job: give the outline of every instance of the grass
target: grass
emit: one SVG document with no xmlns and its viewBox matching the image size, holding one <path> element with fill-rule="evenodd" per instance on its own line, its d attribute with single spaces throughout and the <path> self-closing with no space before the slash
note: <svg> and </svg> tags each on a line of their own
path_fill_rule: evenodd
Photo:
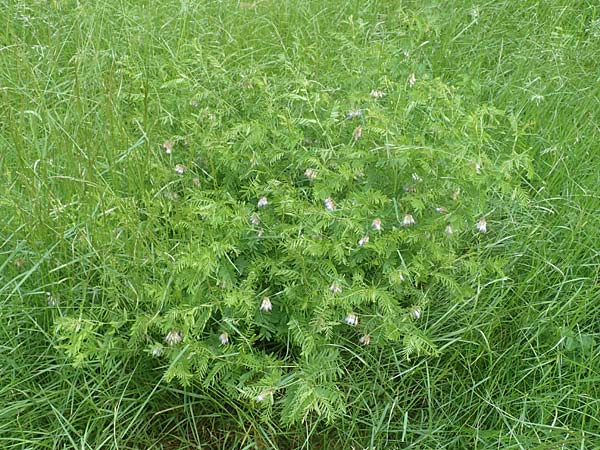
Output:
<svg viewBox="0 0 600 450">
<path fill-rule="evenodd" d="M 410 2 L 366 1 L 258 1 L 249 5 L 230 0 L 199 2 L 166 0 L 160 3 L 126 0 L 115 2 L 9 2 L 0 20 L 0 303 L 0 447 L 8 449 L 342 448 L 553 449 L 600 449 L 600 280 L 600 173 L 596 164 L 600 139 L 600 6 L 590 0 Z M 167 251 L 159 212 L 145 209 L 152 189 L 170 183 L 158 168 L 170 164 L 158 145 L 173 138 L 178 153 L 193 163 L 194 148 L 218 152 L 227 150 L 221 142 L 241 134 L 248 148 L 261 139 L 260 130 L 273 127 L 259 108 L 283 101 L 310 114 L 318 95 L 339 98 L 342 106 L 361 107 L 365 100 L 350 94 L 405 85 L 411 72 L 422 82 L 450 85 L 464 110 L 473 112 L 471 127 L 455 131 L 473 137 L 472 145 L 494 154 L 522 154 L 520 185 L 529 195 L 529 207 L 516 209 L 489 227 L 505 231 L 478 248 L 479 256 L 499 259 L 499 270 L 462 280 L 474 290 L 466 302 L 439 299 L 422 324 L 443 351 L 439 357 L 417 358 L 408 363 L 393 348 L 364 353 L 339 386 L 355 402 L 335 425 L 313 420 L 289 428 L 243 409 L 218 387 L 202 390 L 166 383 L 151 361 L 121 347 L 110 365 L 93 360 L 74 366 L 54 331 L 61 317 L 80 314 L 84 304 L 94 305 L 107 323 L 127 320 L 117 306 L 134 305 L 145 282 L 140 266 L 156 271 L 154 260 Z M 494 121 L 485 108 L 506 111 L 518 120 L 508 126 Z M 155 225 L 141 230 L 133 216 L 142 213 L 152 217 Z M 417 127 L 419 114 L 433 114 L 422 106 L 402 126 Z M 148 260 L 139 248 L 142 240 L 157 250 Z M 103 339 L 102 330 L 91 330 L 90 339 Z M 46 292 L 52 292 L 57 306 L 49 307 Z"/>
</svg>

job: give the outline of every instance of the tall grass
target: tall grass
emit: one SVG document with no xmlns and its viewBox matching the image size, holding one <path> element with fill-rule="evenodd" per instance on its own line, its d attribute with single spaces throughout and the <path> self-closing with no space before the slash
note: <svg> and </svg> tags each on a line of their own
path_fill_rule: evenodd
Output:
<svg viewBox="0 0 600 450">
<path fill-rule="evenodd" d="M 600 136 L 600 6 L 591 0 L 411 2 L 363 1 L 161 1 L 8 2 L 0 19 L 0 317 L 0 447 L 9 449 L 58 448 L 224 448 L 465 448 L 600 448 L 600 290 L 599 286 L 600 202 L 598 159 Z M 385 87 L 413 73 L 418 80 L 439 80 L 451 87 L 469 111 L 508 110 L 516 119 L 510 128 L 474 113 L 471 128 L 457 131 L 481 137 L 473 142 L 499 155 L 532 155 L 532 160 L 513 158 L 522 177 L 517 181 L 530 198 L 528 208 L 517 208 L 489 226 L 505 232 L 476 249 L 480 256 L 498 260 L 495 272 L 479 273 L 461 281 L 474 289 L 466 302 L 442 301 L 423 318 L 426 331 L 436 338 L 442 356 L 407 360 L 391 348 L 356 355 L 354 368 L 348 368 L 340 387 L 355 403 L 333 426 L 315 419 L 291 428 L 241 408 L 220 389 L 181 388 L 162 379 L 163 371 L 123 345 L 110 365 L 93 360 L 74 364 L 56 336 L 55 325 L 62 316 L 76 316 L 92 304 L 108 324 L 129 320 L 115 305 L 136 304 L 145 281 L 136 267 L 159 271 L 156 260 L 168 251 L 157 211 L 143 210 L 152 188 L 166 183 L 158 168 L 170 163 L 159 145 L 173 138 L 179 153 L 192 160 L 194 148 L 212 149 L 211 130 L 241 122 L 251 127 L 259 100 L 239 92 L 256 85 L 267 98 L 304 94 L 308 85 L 318 83 L 326 95 Z M 139 213 L 153 218 L 144 229 L 132 218 Z M 115 219 L 119 210 L 131 213 L 130 222 Z M 140 241 L 155 249 L 149 256 L 140 251 Z"/>
</svg>

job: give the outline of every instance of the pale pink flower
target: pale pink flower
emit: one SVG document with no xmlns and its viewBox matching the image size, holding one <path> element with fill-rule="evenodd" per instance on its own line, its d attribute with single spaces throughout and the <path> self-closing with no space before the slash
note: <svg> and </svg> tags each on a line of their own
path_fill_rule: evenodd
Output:
<svg viewBox="0 0 600 450">
<path fill-rule="evenodd" d="M 219 340 L 221 344 L 222 345 L 227 345 L 229 342 L 229 337 L 227 332 L 220 333 Z"/>
<path fill-rule="evenodd" d="M 418 306 L 413 306 L 410 311 L 410 314 L 412 318 L 416 320 L 420 319 L 422 312 L 421 308 Z"/>
<path fill-rule="evenodd" d="M 170 155 L 172 152 L 173 146 L 173 142 L 170 140 L 168 140 L 162 144 L 162 147 L 166 154 Z"/>
<path fill-rule="evenodd" d="M 181 333 L 181 332 L 175 330 L 171 330 L 167 335 L 165 338 L 166 343 L 170 346 L 173 346 L 181 342 L 183 337 Z"/>
<path fill-rule="evenodd" d="M 363 246 L 369 242 L 369 236 L 364 236 L 358 241 L 358 245 L 362 247 Z"/>
<path fill-rule="evenodd" d="M 487 222 L 484 216 L 483 218 L 480 218 L 476 225 L 477 230 L 482 233 L 487 233 Z"/>
<path fill-rule="evenodd" d="M 408 227 L 415 225 L 416 222 L 411 214 L 406 214 L 403 219 L 403 223 L 402 221 L 403 226 Z"/>
<path fill-rule="evenodd" d="M 272 396 L 272 392 L 273 393 L 271 389 L 265 389 L 256 396 L 256 400 L 257 402 L 261 402 L 268 398 Z"/>
<path fill-rule="evenodd" d="M 379 231 L 381 231 L 382 222 L 380 218 L 375 218 L 372 222 L 371 226 L 376 230 Z"/>
<path fill-rule="evenodd" d="M 342 292 L 342 287 L 335 283 L 335 282 L 330 285 L 329 290 L 334 294 L 338 294 Z"/>
<path fill-rule="evenodd" d="M 351 326 L 357 326 L 358 324 L 358 317 L 357 315 L 353 313 L 349 313 L 344 319 L 345 323 Z"/>
<path fill-rule="evenodd" d="M 325 208 L 330 211 L 335 211 L 336 209 L 336 205 L 334 200 L 330 198 L 326 198 L 324 201 Z"/>
<path fill-rule="evenodd" d="M 265 207 L 268 205 L 268 201 L 267 197 L 263 196 L 258 200 L 257 205 L 259 208 L 264 207 Z"/>
<path fill-rule="evenodd" d="M 310 181 L 314 181 L 316 178 L 318 173 L 316 169 L 312 168 L 307 168 L 304 173 L 304 174 Z"/>
<path fill-rule="evenodd" d="M 174 171 L 178 174 L 183 174 L 188 170 L 186 166 L 179 164 L 177 164 L 174 169 Z"/>
<path fill-rule="evenodd" d="M 369 345 L 371 340 L 371 338 L 369 334 L 365 334 L 367 335 L 363 335 L 359 340 L 360 343 L 364 345 Z"/>
<path fill-rule="evenodd" d="M 269 297 L 264 297 L 262 300 L 260 307 L 260 310 L 263 312 L 270 312 L 272 309 L 272 302 L 271 302 Z"/>
<path fill-rule="evenodd" d="M 250 218 L 250 222 L 251 224 L 256 226 L 260 225 L 261 221 L 260 222 L 260 217 L 256 214 L 252 214 Z"/>
<path fill-rule="evenodd" d="M 411 73 L 408 78 L 408 82 L 411 88 L 412 87 L 414 86 L 416 82 L 416 78 L 414 73 Z"/>
</svg>

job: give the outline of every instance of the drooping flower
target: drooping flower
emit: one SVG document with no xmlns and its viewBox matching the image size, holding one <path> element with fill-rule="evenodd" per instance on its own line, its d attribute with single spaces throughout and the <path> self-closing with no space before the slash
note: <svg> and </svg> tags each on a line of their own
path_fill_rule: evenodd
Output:
<svg viewBox="0 0 600 450">
<path fill-rule="evenodd" d="M 454 234 L 454 230 L 452 226 L 453 225 L 449 225 L 451 224 L 447 225 L 445 229 L 445 233 L 448 235 L 452 235 Z"/>
<path fill-rule="evenodd" d="M 263 312 L 268 312 L 272 311 L 272 302 L 271 302 L 269 297 L 264 297 L 262 300 L 260 307 L 260 310 Z"/>
<path fill-rule="evenodd" d="M 160 345 L 156 345 L 152 348 L 151 353 L 151 355 L 156 358 L 161 356 L 162 355 L 164 351 L 162 346 Z"/>
<path fill-rule="evenodd" d="M 188 170 L 187 167 L 181 164 L 176 164 L 174 171 L 178 174 L 183 174 Z"/>
<path fill-rule="evenodd" d="M 422 312 L 421 308 L 418 306 L 413 306 L 410 311 L 410 314 L 412 318 L 416 320 L 420 319 Z"/>
<path fill-rule="evenodd" d="M 372 90 L 370 93 L 371 96 L 376 99 L 380 99 L 384 97 L 385 94 L 380 90 Z"/>
<path fill-rule="evenodd" d="M 408 227 L 412 226 L 416 223 L 412 215 L 410 214 L 406 214 L 403 219 L 403 223 L 402 221 L 403 226 Z"/>
<path fill-rule="evenodd" d="M 338 294 L 342 292 L 342 287 L 335 283 L 335 282 L 330 285 L 329 290 L 334 294 Z"/>
<path fill-rule="evenodd" d="M 436 206 L 435 211 L 441 214 L 446 214 L 448 211 L 448 209 L 444 207 L 437 207 Z"/>
<path fill-rule="evenodd" d="M 453 191 L 452 195 L 452 199 L 455 201 L 457 201 L 459 197 L 461 192 L 460 188 L 454 191 Z"/>
<path fill-rule="evenodd" d="M 272 390 L 270 389 L 265 389 L 256 396 L 256 400 L 257 402 L 261 402 L 263 401 L 272 395 Z"/>
<path fill-rule="evenodd" d="M 50 292 L 46 292 L 47 300 L 47 304 L 51 307 L 55 307 L 57 304 L 58 303 L 56 297 Z"/>
<path fill-rule="evenodd" d="M 482 233 L 487 233 L 487 222 L 484 216 L 483 218 L 480 218 L 476 225 L 477 230 Z"/>
<path fill-rule="evenodd" d="M 416 182 L 421 182 L 424 180 L 416 173 L 412 173 L 411 178 L 412 176 L 412 179 Z"/>
<path fill-rule="evenodd" d="M 334 211 L 336 210 L 336 206 L 335 201 L 331 198 L 329 197 L 324 200 L 324 204 L 325 208 L 329 211 Z"/>
<path fill-rule="evenodd" d="M 379 231 L 381 231 L 382 222 L 380 218 L 375 218 L 372 222 L 371 226 L 376 230 Z"/>
<path fill-rule="evenodd" d="M 227 345 L 229 342 L 229 337 L 227 332 L 224 332 L 220 334 L 219 339 L 221 345 Z"/>
<path fill-rule="evenodd" d="M 259 218 L 258 214 L 252 214 L 250 218 L 250 222 L 251 224 L 256 226 L 260 225 L 261 221 L 260 220 L 260 216 Z"/>
<path fill-rule="evenodd" d="M 264 233 L 264 229 L 262 228 L 260 228 L 257 233 L 258 237 L 262 237 Z"/>
<path fill-rule="evenodd" d="M 258 200 L 257 205 L 259 208 L 264 207 L 266 207 L 268 204 L 268 200 L 266 196 L 263 196 Z"/>
<path fill-rule="evenodd" d="M 344 319 L 345 323 L 351 326 L 357 326 L 358 324 L 358 316 L 354 313 L 349 313 Z"/>
<path fill-rule="evenodd" d="M 199 177 L 195 177 L 193 180 L 193 184 L 194 186 L 198 186 L 200 184 L 200 180 Z"/>
<path fill-rule="evenodd" d="M 359 140 L 362 136 L 362 128 L 361 126 L 357 126 L 353 132 L 353 137 L 355 141 Z"/>
<path fill-rule="evenodd" d="M 358 241 L 358 245 L 362 247 L 363 246 L 369 242 L 369 236 L 365 235 Z"/>
<path fill-rule="evenodd" d="M 317 170 L 313 168 L 307 168 L 304 173 L 304 174 L 310 181 L 314 181 L 316 179 L 317 175 Z"/>
<path fill-rule="evenodd" d="M 174 145 L 172 141 L 170 140 L 166 140 L 162 145 L 162 147 L 166 154 L 170 155 L 171 154 L 172 154 L 173 145 Z"/>
<path fill-rule="evenodd" d="M 364 345 L 369 345 L 371 340 L 371 338 L 369 334 L 366 334 L 361 337 L 360 336 L 359 342 Z"/>
<path fill-rule="evenodd" d="M 355 110 L 353 110 L 348 112 L 347 114 L 347 118 L 350 119 L 358 118 L 362 117 L 362 111 L 359 109 Z"/>
<path fill-rule="evenodd" d="M 180 331 L 172 330 L 165 336 L 165 341 L 169 346 L 173 346 L 181 342 L 183 337 Z"/>
<path fill-rule="evenodd" d="M 408 78 L 408 82 L 410 87 L 412 87 L 414 86 L 416 82 L 416 78 L 414 73 L 411 73 Z"/>
</svg>

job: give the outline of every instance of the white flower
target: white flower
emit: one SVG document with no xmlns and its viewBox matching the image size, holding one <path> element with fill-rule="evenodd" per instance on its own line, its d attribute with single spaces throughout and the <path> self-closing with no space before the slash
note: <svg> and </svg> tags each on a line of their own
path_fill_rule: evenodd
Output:
<svg viewBox="0 0 600 450">
<path fill-rule="evenodd" d="M 362 247 L 363 246 L 369 242 L 369 236 L 364 236 L 358 241 L 358 245 Z"/>
<path fill-rule="evenodd" d="M 342 287 L 341 287 L 337 284 L 335 282 L 330 285 L 329 290 L 334 294 L 338 294 L 342 292 Z"/>
<path fill-rule="evenodd" d="M 410 311 L 410 314 L 412 318 L 416 320 L 420 319 L 422 312 L 421 308 L 418 306 L 413 306 Z"/>
<path fill-rule="evenodd" d="M 272 302 L 271 302 L 269 297 L 264 297 L 262 300 L 260 307 L 260 310 L 263 312 L 270 312 L 272 309 Z"/>
<path fill-rule="evenodd" d="M 169 155 L 172 153 L 173 143 L 171 140 L 168 140 L 162 144 L 162 147 L 165 152 Z"/>
<path fill-rule="evenodd" d="M 458 200 L 459 197 L 461 192 L 459 187 L 459 189 L 455 190 L 452 194 L 452 198 L 454 201 Z"/>
<path fill-rule="evenodd" d="M 371 226 L 376 230 L 379 231 L 381 230 L 382 223 L 380 218 L 375 218 L 372 222 Z"/>
<path fill-rule="evenodd" d="M 538 105 L 544 101 L 544 96 L 539 94 L 535 94 L 531 96 L 531 101 L 535 102 L 537 106 Z"/>
<path fill-rule="evenodd" d="M 272 392 L 270 389 L 266 389 L 257 395 L 256 400 L 258 402 L 262 402 L 272 394 Z"/>
<path fill-rule="evenodd" d="M 402 221 L 403 226 L 408 227 L 412 226 L 416 223 L 412 215 L 410 214 L 406 214 L 403 219 L 403 223 Z"/>
<path fill-rule="evenodd" d="M 152 348 L 151 353 L 151 355 L 154 357 L 159 357 L 163 354 L 163 350 L 162 346 L 158 345 L 156 345 Z"/>
<path fill-rule="evenodd" d="M 408 78 L 408 82 L 411 87 L 415 85 L 416 81 L 416 78 L 414 73 L 411 73 Z"/>
<path fill-rule="evenodd" d="M 260 220 L 259 216 L 256 214 L 252 214 L 250 218 L 250 223 L 253 225 L 257 226 L 261 223 Z"/>
<path fill-rule="evenodd" d="M 437 207 L 436 206 L 435 211 L 442 214 L 446 214 L 448 212 L 447 208 L 443 207 Z"/>
<path fill-rule="evenodd" d="M 416 182 L 422 182 L 423 180 L 417 173 L 413 173 L 412 175 L 412 179 Z"/>
<path fill-rule="evenodd" d="M 477 162 L 474 162 L 473 165 L 474 171 L 475 169 L 476 174 L 481 174 L 481 164 Z"/>
<path fill-rule="evenodd" d="M 198 186 L 200 184 L 200 180 L 199 177 L 195 177 L 193 180 L 193 184 L 194 186 Z"/>
<path fill-rule="evenodd" d="M 370 93 L 370 94 L 373 98 L 378 99 L 383 98 L 383 97 L 385 94 L 380 90 L 372 90 Z"/>
<path fill-rule="evenodd" d="M 264 233 L 264 229 L 262 228 L 260 228 L 257 233 L 258 237 L 262 237 Z"/>
<path fill-rule="evenodd" d="M 307 168 L 304 173 L 304 174 L 310 181 L 314 181 L 316 178 L 317 174 L 317 170 L 313 168 Z"/>
<path fill-rule="evenodd" d="M 369 345 L 371 340 L 371 338 L 369 334 L 365 334 L 367 335 L 362 336 L 359 340 L 360 343 L 364 345 Z"/>
<path fill-rule="evenodd" d="M 362 136 L 362 128 L 361 126 L 357 126 L 353 132 L 353 137 L 355 141 L 359 140 Z"/>
<path fill-rule="evenodd" d="M 477 230 L 482 233 L 486 233 L 487 231 L 487 222 L 484 216 L 481 218 L 480 218 L 476 225 Z"/>
<path fill-rule="evenodd" d="M 325 208 L 330 211 L 332 211 L 336 210 L 336 205 L 333 199 L 329 198 L 326 198 L 324 201 Z"/>
<path fill-rule="evenodd" d="M 181 332 L 175 330 L 171 330 L 167 335 L 165 338 L 165 342 L 170 346 L 173 346 L 181 342 L 183 337 L 181 333 Z"/>
<path fill-rule="evenodd" d="M 261 207 L 265 207 L 269 204 L 268 203 L 267 197 L 263 196 L 258 201 L 257 205 L 259 208 Z"/>
<path fill-rule="evenodd" d="M 47 300 L 47 302 L 50 307 L 54 307 L 57 305 L 57 301 L 55 297 L 53 296 L 51 292 L 46 292 Z"/>
<path fill-rule="evenodd" d="M 362 112 L 359 108 L 358 110 L 349 111 L 347 114 L 347 118 L 350 119 L 358 118 L 362 117 Z"/>
<path fill-rule="evenodd" d="M 221 345 L 227 345 L 229 342 L 229 338 L 228 333 L 224 332 L 220 334 L 219 339 Z"/>
<path fill-rule="evenodd" d="M 174 171 L 178 174 L 183 174 L 187 171 L 187 167 L 183 165 L 179 164 L 177 164 L 174 169 Z"/>
<path fill-rule="evenodd" d="M 453 235 L 454 231 L 452 225 L 448 224 L 445 229 L 445 233 L 448 235 Z"/>
<path fill-rule="evenodd" d="M 357 315 L 353 313 L 349 313 L 344 319 L 345 323 L 351 326 L 357 326 L 358 324 L 358 319 Z"/>
</svg>

